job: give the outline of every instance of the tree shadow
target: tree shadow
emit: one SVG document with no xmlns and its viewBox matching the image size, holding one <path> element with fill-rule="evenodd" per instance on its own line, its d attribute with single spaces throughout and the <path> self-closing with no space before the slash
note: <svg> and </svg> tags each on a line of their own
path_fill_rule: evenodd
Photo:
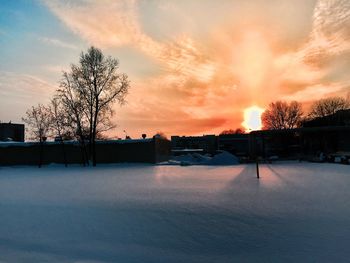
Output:
<svg viewBox="0 0 350 263">
<path fill-rule="evenodd" d="M 225 189 L 225 192 L 232 193 L 245 192 L 255 193 L 259 191 L 260 183 L 261 185 L 260 181 L 261 179 L 256 178 L 256 169 L 255 164 L 247 164 L 244 169 L 231 180 L 228 183 Z"/>
<path fill-rule="evenodd" d="M 288 177 L 284 174 L 283 174 L 274 167 L 272 166 L 274 165 L 267 164 L 266 167 L 271 173 L 272 174 L 277 178 L 280 179 L 278 180 L 284 184 L 294 184 L 296 183 L 292 181 L 294 180 L 288 179 Z"/>
</svg>

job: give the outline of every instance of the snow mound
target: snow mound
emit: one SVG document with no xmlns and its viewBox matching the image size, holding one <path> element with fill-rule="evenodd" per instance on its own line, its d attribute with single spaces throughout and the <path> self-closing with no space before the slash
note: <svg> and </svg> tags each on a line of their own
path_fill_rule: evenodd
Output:
<svg viewBox="0 0 350 263">
<path fill-rule="evenodd" d="M 211 158 L 211 160 L 209 160 L 207 164 L 212 165 L 232 165 L 239 164 L 239 161 L 237 157 L 225 151 L 224 151 L 220 153 Z"/>
<path fill-rule="evenodd" d="M 177 156 L 172 159 L 173 161 L 182 162 L 187 162 L 192 163 L 197 161 L 192 154 L 187 154 L 183 155 Z"/>
<path fill-rule="evenodd" d="M 205 155 L 204 155 L 197 153 L 190 153 L 183 155 L 180 156 L 176 156 L 170 159 L 166 164 L 177 165 L 187 166 L 188 165 L 234 165 L 239 164 L 239 161 L 237 157 L 225 151 L 221 151 L 220 153 L 215 155 L 212 157 Z"/>
</svg>

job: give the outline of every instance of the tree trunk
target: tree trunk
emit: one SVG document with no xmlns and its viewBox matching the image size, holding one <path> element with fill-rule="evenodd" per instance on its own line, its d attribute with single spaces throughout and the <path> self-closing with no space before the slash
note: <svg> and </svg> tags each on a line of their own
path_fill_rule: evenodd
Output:
<svg viewBox="0 0 350 263">
<path fill-rule="evenodd" d="M 92 146 L 93 152 L 93 157 L 92 155 L 93 159 L 92 157 L 93 161 L 93 165 L 95 168 L 96 164 L 96 142 L 94 137 Z"/>
<path fill-rule="evenodd" d="M 38 143 L 40 143 L 39 156 L 39 162 L 38 166 L 40 169 L 42 165 L 43 153 L 43 145 L 42 138 L 40 138 L 40 142 Z"/>
<path fill-rule="evenodd" d="M 95 107 L 95 111 L 93 127 L 92 141 L 93 157 L 92 155 L 93 162 L 93 166 L 96 166 L 96 138 L 97 124 L 98 112 L 99 102 L 99 98 L 97 97 L 95 98 L 96 102 Z"/>
<path fill-rule="evenodd" d="M 92 158 L 92 151 L 93 153 L 92 146 L 92 135 L 89 135 L 88 149 L 87 152 L 88 150 L 87 154 L 88 160 L 91 160 Z"/>
<path fill-rule="evenodd" d="M 85 143 L 85 140 L 80 123 L 80 120 L 78 120 L 78 135 L 80 138 L 80 144 L 82 155 L 82 160 L 83 166 L 87 166 L 85 165 L 89 163 L 87 161 L 88 159 Z"/>
<path fill-rule="evenodd" d="M 65 167 L 67 167 L 67 160 L 65 148 L 65 145 L 63 141 L 63 139 L 61 136 L 61 143 L 63 152 L 63 156 Z"/>
<path fill-rule="evenodd" d="M 80 146 L 82 158 L 82 163 L 84 167 L 89 164 L 88 160 L 89 160 L 85 142 L 83 137 L 80 137 Z"/>
<path fill-rule="evenodd" d="M 85 168 L 87 162 L 85 156 L 85 152 L 84 148 L 83 143 L 84 142 L 80 141 L 80 147 L 82 159 L 82 164 Z"/>
<path fill-rule="evenodd" d="M 90 159 L 93 159 L 92 154 L 93 156 L 93 145 L 92 147 L 93 141 L 93 137 L 92 139 L 93 135 L 93 104 L 91 99 L 90 104 L 90 117 L 89 126 L 90 124 L 89 131 L 89 147 L 88 151 L 89 150 L 88 154 Z"/>
</svg>

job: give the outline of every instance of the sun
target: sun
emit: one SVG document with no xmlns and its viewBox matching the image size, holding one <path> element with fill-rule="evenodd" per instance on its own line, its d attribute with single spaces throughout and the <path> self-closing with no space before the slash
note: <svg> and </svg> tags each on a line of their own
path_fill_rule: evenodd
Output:
<svg viewBox="0 0 350 263">
<path fill-rule="evenodd" d="M 252 106 L 250 107 L 245 109 L 244 112 L 244 120 L 242 123 L 243 127 L 247 130 L 245 131 L 248 132 L 255 130 L 259 130 L 262 128 L 261 117 L 261 116 L 264 111 L 265 110 L 257 106 Z"/>
</svg>

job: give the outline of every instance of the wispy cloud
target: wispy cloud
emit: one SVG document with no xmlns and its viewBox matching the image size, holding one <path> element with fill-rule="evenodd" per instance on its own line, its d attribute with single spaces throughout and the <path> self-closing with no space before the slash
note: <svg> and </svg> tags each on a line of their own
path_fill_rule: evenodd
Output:
<svg viewBox="0 0 350 263">
<path fill-rule="evenodd" d="M 61 74 L 64 71 L 68 71 L 69 69 L 69 65 L 45 65 L 41 67 L 43 70 L 48 71 L 53 73 L 57 73 Z"/>
<path fill-rule="evenodd" d="M 43 103 L 47 102 L 57 88 L 57 87 L 47 82 L 36 76 L 25 74 L 20 74 L 12 72 L 8 72 L 0 71 L 0 97 L 7 98 L 0 103 L 0 120 L 6 121 L 11 120 L 16 121 L 20 121 L 24 115 L 27 109 L 34 105 L 38 103 Z"/>
<path fill-rule="evenodd" d="M 113 47 L 127 45 L 133 46 L 154 59 L 158 60 L 164 65 L 164 69 L 177 74 L 194 77 L 204 80 L 208 80 L 214 72 L 214 66 L 208 57 L 204 56 L 199 47 L 189 36 L 180 36 L 168 41 L 162 42 L 157 41 L 143 32 L 141 25 L 139 24 L 138 9 L 138 1 L 119 0 L 121 1 L 80 1 L 76 2 L 66 1 L 46 1 L 49 8 L 55 14 L 73 31 L 90 43 L 102 47 Z M 91 10 L 94 10 L 94 16 L 90 15 Z"/>
<path fill-rule="evenodd" d="M 53 45 L 57 47 L 72 49 L 77 49 L 77 46 L 73 45 L 75 44 L 68 43 L 58 39 L 54 38 L 43 37 L 39 37 L 38 40 L 46 44 Z"/>
<path fill-rule="evenodd" d="M 350 2 L 345 0 L 319 0 L 314 9 L 312 29 L 310 33 L 308 41 L 298 50 L 285 55 L 281 57 L 279 62 L 284 63 L 288 66 L 282 77 L 282 81 L 289 81 L 291 85 L 296 85 L 300 84 L 299 89 L 296 89 L 294 93 L 289 94 L 284 98 L 295 99 L 302 101 L 309 101 L 332 95 L 337 92 L 342 95 L 350 83 L 350 76 L 344 72 L 350 65 L 347 61 L 350 54 Z"/>
<path fill-rule="evenodd" d="M 71 29 L 77 34 L 89 42 L 99 46 L 106 47 L 125 45 L 133 42 L 143 37 L 143 34 L 137 21 L 137 6 L 136 2 L 132 0 L 110 1 L 103 0 L 101 1 L 67 1 L 48 0 L 44 1 L 53 13 L 58 17 Z"/>
<path fill-rule="evenodd" d="M 317 0 L 311 21 L 310 32 L 287 48 L 276 40 L 275 34 L 282 31 L 266 17 L 265 26 L 238 24 L 233 30 L 230 21 L 212 28 L 212 34 L 200 42 L 186 33 L 162 39 L 153 37 L 144 30 L 140 17 L 139 1 L 128 0 L 112 1 L 105 0 L 97 1 L 87 0 L 71 1 L 45 0 L 46 5 L 65 25 L 87 42 L 102 48 L 128 46 L 138 50 L 161 65 L 163 70 L 158 76 L 151 76 L 140 83 L 134 83 L 128 108 L 120 110 L 122 118 L 131 125 L 132 120 L 140 122 L 140 117 L 145 122 L 149 120 L 165 128 L 171 125 L 173 131 L 181 131 L 180 125 L 198 122 L 209 123 L 212 119 L 212 129 L 204 125 L 197 132 L 210 132 L 217 131 L 227 125 L 233 126 L 242 122 L 242 109 L 256 103 L 263 108 L 272 100 L 281 99 L 305 101 L 331 95 L 335 92 L 343 93 L 349 83 L 350 78 L 347 73 L 348 63 L 344 62 L 344 55 L 350 58 L 350 2 L 346 0 Z M 167 4 L 163 1 L 162 10 L 173 10 L 176 3 Z M 299 18 L 293 16 L 289 24 L 302 26 Z M 310 23 L 309 19 L 303 19 L 304 23 Z M 147 92 L 147 100 L 142 99 Z M 313 92 L 319 96 L 312 96 Z M 190 127 L 194 131 L 194 125 Z"/>
</svg>

